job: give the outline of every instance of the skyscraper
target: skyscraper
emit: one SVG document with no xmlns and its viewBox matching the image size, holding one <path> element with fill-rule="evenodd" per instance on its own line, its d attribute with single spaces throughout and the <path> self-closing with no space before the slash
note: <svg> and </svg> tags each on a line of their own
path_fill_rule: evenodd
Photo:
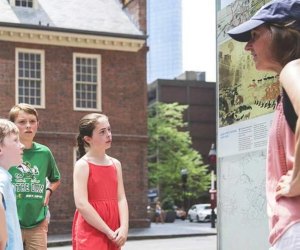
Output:
<svg viewBox="0 0 300 250">
<path fill-rule="evenodd" d="M 147 82 L 150 83 L 157 79 L 173 79 L 182 73 L 182 5 L 181 0 L 151 0 L 147 2 L 147 29 L 149 37 L 148 38 L 147 43 L 150 48 L 147 57 Z"/>
</svg>

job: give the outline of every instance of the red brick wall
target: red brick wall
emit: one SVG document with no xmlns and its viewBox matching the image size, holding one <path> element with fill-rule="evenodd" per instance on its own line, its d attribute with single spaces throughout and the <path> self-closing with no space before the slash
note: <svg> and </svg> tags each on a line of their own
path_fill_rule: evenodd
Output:
<svg viewBox="0 0 300 250">
<path fill-rule="evenodd" d="M 136 227 L 149 226 L 146 213 L 147 201 L 147 173 L 146 162 L 147 140 L 146 107 L 147 86 L 146 81 L 146 47 L 137 52 L 126 52 L 39 45 L 4 42 L 0 40 L 0 116 L 6 117 L 9 110 L 15 103 L 15 48 L 30 48 L 41 49 L 45 51 L 45 77 L 46 109 L 38 109 L 40 120 L 40 126 L 36 141 L 47 145 L 52 151 L 56 159 L 62 175 L 62 183 L 58 190 L 54 193 L 50 202 L 51 217 L 50 234 L 70 232 L 73 215 L 75 209 L 72 190 L 73 154 L 78 123 L 81 117 L 90 112 L 74 111 L 73 106 L 72 65 L 73 53 L 88 53 L 101 55 L 102 104 L 103 112 L 109 116 L 113 134 L 113 141 L 112 148 L 109 153 L 121 161 L 123 168 L 124 182 L 130 210 L 130 225 Z"/>
</svg>

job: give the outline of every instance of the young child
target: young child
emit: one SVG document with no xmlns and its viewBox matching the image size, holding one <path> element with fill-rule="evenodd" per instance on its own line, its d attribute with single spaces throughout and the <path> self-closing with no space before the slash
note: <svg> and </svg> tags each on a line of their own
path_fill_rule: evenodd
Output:
<svg viewBox="0 0 300 250">
<path fill-rule="evenodd" d="M 15 124 L 5 119 L 0 119 L 0 250 L 12 250 L 23 249 L 23 245 L 22 240 L 20 227 L 17 213 L 16 200 L 13 188 L 11 181 L 11 176 L 8 171 L 12 165 L 18 165 L 22 163 L 23 146 L 19 140 L 19 133 L 18 129 Z"/>
<path fill-rule="evenodd" d="M 78 146 L 78 150 L 81 158 L 75 163 L 73 180 L 74 188 L 74 197 L 77 210 L 76 210 L 73 223 L 72 237 L 74 250 L 84 249 L 89 250 L 99 249 L 104 250 L 116 250 L 121 248 L 125 243 L 128 233 L 128 207 L 124 189 L 122 174 L 121 164 L 118 160 L 107 155 L 105 151 L 111 147 L 112 137 L 110 125 L 108 119 L 104 114 L 93 113 L 85 116 L 80 120 L 79 129 L 79 134 L 77 138 Z M 88 148 L 87 153 L 84 148 Z"/>
<path fill-rule="evenodd" d="M 9 171 L 12 176 L 12 181 L 16 188 L 18 214 L 21 227 L 23 241 L 25 250 L 32 249 L 47 250 L 47 241 L 48 221 L 46 217 L 48 209 L 48 205 L 51 194 L 55 191 L 60 184 L 60 174 L 53 156 L 49 148 L 33 141 L 39 125 L 38 114 L 35 108 L 29 104 L 21 103 L 13 107 L 9 113 L 9 119 L 16 124 L 20 132 L 20 140 L 25 147 L 23 157 L 23 163 L 16 167 L 12 167 Z M 48 179 L 49 185 L 46 184 Z"/>
</svg>

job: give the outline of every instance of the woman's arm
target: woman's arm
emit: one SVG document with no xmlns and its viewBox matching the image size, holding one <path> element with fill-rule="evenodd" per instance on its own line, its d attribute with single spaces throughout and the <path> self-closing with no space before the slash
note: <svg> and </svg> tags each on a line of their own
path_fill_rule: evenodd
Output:
<svg viewBox="0 0 300 250">
<path fill-rule="evenodd" d="M 88 201 L 88 196 L 87 185 L 89 173 L 88 163 L 83 160 L 80 160 L 75 163 L 73 178 L 73 188 L 75 204 L 79 212 L 85 220 L 85 221 L 98 230 L 102 232 L 107 235 L 107 237 L 111 240 L 115 239 L 116 233 L 110 229 L 106 223 L 102 219 L 96 211 L 91 205 Z"/>
<path fill-rule="evenodd" d="M 3 200 L 3 196 L 1 192 L 0 194 L 0 227 L 0 250 L 5 250 L 7 241 L 8 240 L 7 229 L 6 222 L 5 211 L 4 206 L 2 200 Z"/>
<path fill-rule="evenodd" d="M 292 170 L 287 175 L 282 177 L 279 182 L 277 189 L 276 198 L 280 198 L 281 196 L 292 197 L 300 195 L 300 119 L 298 119 L 296 124 L 295 139 L 295 149 L 294 166 Z M 283 87 L 287 93 L 290 99 L 296 113 L 299 118 L 300 114 L 300 58 L 287 64 L 282 70 L 280 76 L 280 81 Z"/>
<path fill-rule="evenodd" d="M 280 82 L 287 93 L 296 112 L 299 118 L 300 115 L 300 86 L 300 59 L 298 59 L 288 63 L 282 70 L 280 74 Z"/>
<path fill-rule="evenodd" d="M 118 235 L 115 241 L 118 246 L 123 246 L 125 243 L 127 239 L 128 233 L 128 222 L 129 218 L 128 213 L 128 205 L 126 197 L 125 192 L 122 174 L 122 169 L 121 164 L 118 160 L 114 159 L 114 162 L 117 168 L 118 186 L 118 202 L 119 210 L 120 224 L 120 228 L 116 231 Z"/>
</svg>

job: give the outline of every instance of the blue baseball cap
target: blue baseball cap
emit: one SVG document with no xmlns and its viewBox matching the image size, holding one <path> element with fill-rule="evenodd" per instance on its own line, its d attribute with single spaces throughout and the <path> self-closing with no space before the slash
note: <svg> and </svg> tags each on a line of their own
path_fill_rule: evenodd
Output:
<svg viewBox="0 0 300 250">
<path fill-rule="evenodd" d="M 300 0 L 273 0 L 265 5 L 259 10 L 256 13 L 256 14 L 247 21 L 232 29 L 227 32 L 230 37 L 240 42 L 248 42 L 251 38 L 251 30 L 265 23 L 283 23 L 300 20 Z M 299 28 L 300 30 L 300 25 Z"/>
</svg>

